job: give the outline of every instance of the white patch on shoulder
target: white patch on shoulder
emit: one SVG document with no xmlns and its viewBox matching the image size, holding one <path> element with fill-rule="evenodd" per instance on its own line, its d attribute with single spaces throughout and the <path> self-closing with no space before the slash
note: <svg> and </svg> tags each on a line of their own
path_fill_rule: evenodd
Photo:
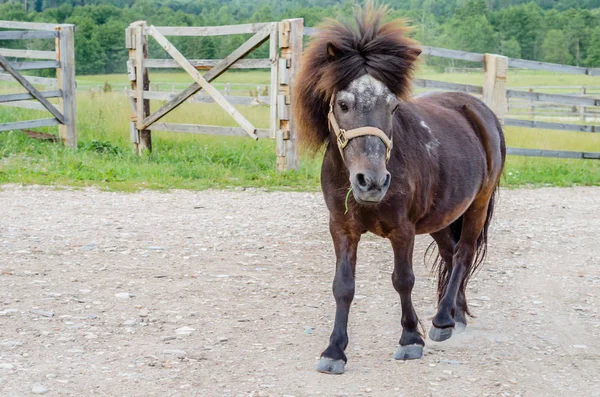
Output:
<svg viewBox="0 0 600 397">
<path fill-rule="evenodd" d="M 425 144 L 425 146 L 429 155 L 431 155 L 431 151 L 437 148 L 440 144 L 439 140 L 437 138 Z"/>
<path fill-rule="evenodd" d="M 425 144 L 425 146 L 429 155 L 431 155 L 431 151 L 437 148 L 440 144 L 439 140 L 437 138 L 432 139 L 432 140 Z M 430 128 L 425 122 L 426 121 L 422 120 L 421 119 L 420 124 L 429 134 L 432 138 L 433 138 L 433 134 Z"/>
</svg>

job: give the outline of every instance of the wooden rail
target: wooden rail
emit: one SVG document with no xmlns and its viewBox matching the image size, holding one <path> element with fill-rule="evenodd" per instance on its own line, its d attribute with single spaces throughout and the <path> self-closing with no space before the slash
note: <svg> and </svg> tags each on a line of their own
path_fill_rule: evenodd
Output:
<svg viewBox="0 0 600 397">
<path fill-rule="evenodd" d="M 222 26 L 198 27 L 153 27 L 161 34 L 167 36 L 219 36 L 241 34 L 253 34 L 258 32 L 268 26 L 269 26 L 269 23 L 257 23 L 253 24 L 226 25 Z"/>
<path fill-rule="evenodd" d="M 240 60 L 234 63 L 229 67 L 232 69 L 269 69 L 271 66 L 271 61 L 268 59 L 243 59 L 245 60 Z M 169 59 L 146 59 L 145 64 L 147 68 L 182 68 L 175 60 Z M 196 69 L 203 70 L 209 70 L 218 64 L 220 60 L 188 60 Z"/>
</svg>

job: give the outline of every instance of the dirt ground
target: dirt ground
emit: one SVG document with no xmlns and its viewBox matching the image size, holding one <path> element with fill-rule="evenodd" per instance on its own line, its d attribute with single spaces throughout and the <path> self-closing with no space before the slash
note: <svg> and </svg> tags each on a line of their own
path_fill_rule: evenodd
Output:
<svg viewBox="0 0 600 397">
<path fill-rule="evenodd" d="M 37 187 L 2 186 L 0 190 L 0 396 L 21 396 L 44 393 L 49 396 L 401 396 L 600 396 L 600 255 L 600 188 L 503 190 L 492 228 L 488 262 L 468 287 L 468 298 L 475 315 L 464 333 L 440 344 L 427 340 L 423 359 L 404 363 L 392 360 L 401 331 L 399 299 L 391 284 L 392 254 L 388 241 L 369 235 L 363 237 L 359 250 L 356 299 L 351 312 L 347 372 L 339 377 L 315 372 L 320 352 L 326 347 L 333 320 L 334 302 L 331 292 L 334 258 L 327 226 L 328 217 L 320 193 L 270 193 L 257 191 L 145 192 L 133 194 Z M 417 313 L 428 331 L 435 308 L 435 283 L 423 261 L 423 253 L 431 238 L 422 235 L 417 241 L 414 263 L 417 279 L 413 295 Z"/>
</svg>

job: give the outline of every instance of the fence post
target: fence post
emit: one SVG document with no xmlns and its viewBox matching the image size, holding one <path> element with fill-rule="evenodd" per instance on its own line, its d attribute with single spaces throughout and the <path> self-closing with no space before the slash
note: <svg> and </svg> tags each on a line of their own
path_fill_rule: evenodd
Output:
<svg viewBox="0 0 600 397">
<path fill-rule="evenodd" d="M 148 70 L 145 66 L 144 62 L 148 55 L 148 38 L 145 31 L 147 25 L 145 21 L 139 21 L 131 24 L 126 33 L 126 40 L 129 50 L 130 60 L 133 67 L 133 74 L 131 82 L 131 86 L 134 97 L 134 114 L 132 118 L 131 133 L 131 138 L 136 154 L 141 155 L 145 152 L 152 152 L 151 130 L 140 130 L 143 121 L 150 113 L 150 100 L 143 98 L 144 92 L 149 90 L 150 84 Z"/>
<path fill-rule="evenodd" d="M 293 87 L 295 78 L 299 70 L 303 47 L 303 40 L 304 20 L 300 18 L 298 19 L 289 19 L 282 21 L 279 25 L 279 42 L 280 54 L 278 72 L 279 91 L 276 104 L 277 108 L 277 117 L 279 121 L 279 128 L 276 132 L 277 168 L 278 171 L 289 170 L 297 170 L 299 166 L 299 161 L 297 140 L 293 115 L 291 109 Z"/>
<path fill-rule="evenodd" d="M 580 114 L 580 120 L 585 121 L 585 106 L 583 105 L 581 105 L 579 110 Z M 584 86 L 582 86 L 580 92 L 582 97 L 584 97 L 586 94 L 586 87 Z"/>
<path fill-rule="evenodd" d="M 532 96 L 532 98 L 530 100 L 530 116 L 533 120 L 535 117 L 535 101 Z M 534 89 L 533 88 L 529 88 L 529 90 L 527 90 L 531 93 L 534 93 Z"/>
<path fill-rule="evenodd" d="M 63 114 L 65 123 L 59 125 L 59 135 L 63 143 L 73 148 L 77 148 L 76 115 L 76 92 L 75 69 L 74 25 L 60 25 L 56 27 L 58 34 L 56 41 L 57 60 L 60 62 L 60 68 L 56 69 L 57 79 L 57 88 L 62 91 L 62 95 L 59 99 L 59 107 Z"/>
<path fill-rule="evenodd" d="M 507 101 L 506 94 L 506 85 L 508 62 L 508 57 L 492 54 L 484 54 L 484 73 L 483 96 L 483 100 L 495 113 L 502 125 L 504 122 L 504 118 L 506 110 L 506 105 Z"/>
</svg>

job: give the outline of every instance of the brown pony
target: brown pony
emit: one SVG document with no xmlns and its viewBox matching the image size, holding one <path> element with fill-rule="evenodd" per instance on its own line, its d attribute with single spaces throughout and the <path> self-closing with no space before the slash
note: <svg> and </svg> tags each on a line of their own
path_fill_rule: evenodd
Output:
<svg viewBox="0 0 600 397">
<path fill-rule="evenodd" d="M 368 231 L 390 240 L 394 251 L 393 286 L 400 295 L 402 332 L 395 358 L 403 360 L 421 358 L 425 341 L 418 330 L 418 318 L 410 298 L 415 279 L 412 267 L 412 260 L 415 235 L 429 233 L 439 249 L 438 311 L 433 320 L 429 335 L 432 340 L 443 341 L 466 326 L 468 310 L 465 291 L 468 280 L 485 256 L 488 226 L 492 218 L 495 192 L 505 163 L 505 144 L 501 125 L 492 111 L 478 99 L 462 93 L 439 93 L 412 98 L 410 92 L 412 74 L 421 49 L 407 35 L 407 29 L 401 20 L 382 24 L 388 9 L 368 4 L 364 10 L 357 10 L 353 21 L 342 22 L 328 21 L 322 26 L 304 54 L 301 70 L 295 84 L 295 113 L 301 141 L 315 151 L 326 144 L 321 175 L 321 180 L 325 201 L 330 213 L 330 230 L 337 258 L 333 289 L 336 305 L 335 325 L 327 348 L 322 354 L 317 371 L 336 374 L 343 373 L 347 359 L 344 351 L 348 343 L 347 327 L 349 311 L 355 292 L 355 269 L 357 248 L 361 235 Z"/>
</svg>

